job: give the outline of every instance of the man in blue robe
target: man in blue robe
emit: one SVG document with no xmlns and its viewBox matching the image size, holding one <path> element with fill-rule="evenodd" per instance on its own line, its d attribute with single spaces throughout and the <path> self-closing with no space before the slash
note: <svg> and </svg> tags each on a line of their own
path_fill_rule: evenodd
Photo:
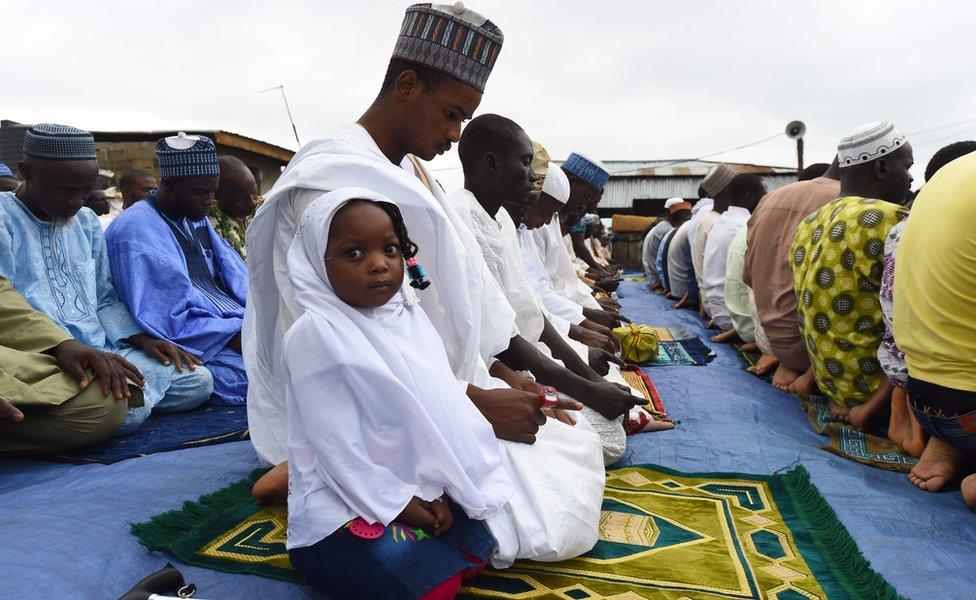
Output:
<svg viewBox="0 0 976 600">
<path fill-rule="evenodd" d="M 16 192 L 0 192 L 0 276 L 7 278 L 36 311 L 41 311 L 78 341 L 96 349 L 121 355 L 144 376 L 141 407 L 133 394 L 119 434 L 130 433 L 141 425 L 154 410 L 174 412 L 192 409 L 204 402 L 212 392 L 213 382 L 208 370 L 196 366 L 200 362 L 173 344 L 147 333 L 135 320 L 118 297 L 114 288 L 101 227 L 95 213 L 83 206 L 87 196 L 95 187 L 98 175 L 94 141 L 90 133 L 67 126 L 43 124 L 30 128 L 24 137 L 24 161 L 19 166 L 25 180 Z"/>
<path fill-rule="evenodd" d="M 160 188 L 128 209 L 114 221 L 105 234 L 112 273 L 119 295 L 141 326 L 153 334 L 170 341 L 201 360 L 214 376 L 213 404 L 244 405 L 247 393 L 247 379 L 241 352 L 241 334 L 248 279 L 246 265 L 230 245 L 215 232 L 207 217 L 217 191 L 220 170 L 213 141 L 206 137 L 182 133 L 158 141 L 156 151 L 162 179 Z"/>
</svg>

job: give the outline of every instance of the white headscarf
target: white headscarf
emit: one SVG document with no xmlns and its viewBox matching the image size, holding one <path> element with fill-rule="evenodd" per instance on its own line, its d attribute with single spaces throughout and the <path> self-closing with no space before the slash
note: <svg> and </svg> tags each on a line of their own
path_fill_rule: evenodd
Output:
<svg viewBox="0 0 976 600">
<path fill-rule="evenodd" d="M 394 203 L 382 195 L 360 188 L 343 188 L 316 199 L 304 213 L 288 255 L 288 267 L 296 301 L 305 312 L 285 335 L 283 356 L 286 378 L 291 486 L 289 500 L 289 547 L 321 539 L 356 516 L 385 525 L 394 520 L 414 495 L 429 501 L 446 493 L 472 518 L 484 519 L 496 513 L 509 499 L 513 483 L 502 465 L 499 448 L 491 426 L 458 387 L 437 332 L 419 305 L 406 305 L 402 291 L 380 309 L 358 309 L 339 300 L 328 279 L 324 259 L 331 221 L 340 208 L 353 198 Z"/>
</svg>

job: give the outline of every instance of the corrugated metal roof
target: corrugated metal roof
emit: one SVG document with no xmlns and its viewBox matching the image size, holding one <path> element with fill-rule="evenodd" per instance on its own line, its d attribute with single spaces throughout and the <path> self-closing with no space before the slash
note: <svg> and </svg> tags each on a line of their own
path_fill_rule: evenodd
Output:
<svg viewBox="0 0 976 600">
<path fill-rule="evenodd" d="M 694 199 L 698 198 L 698 189 L 704 177 L 716 164 L 727 164 L 739 173 L 755 174 L 761 176 L 770 191 L 795 182 L 797 172 L 795 168 L 756 164 L 698 160 L 671 159 L 667 160 L 612 160 L 602 161 L 611 174 L 599 206 L 603 209 L 633 209 L 635 199 L 664 199 L 675 197 Z M 560 164 L 564 161 L 553 161 Z"/>
</svg>

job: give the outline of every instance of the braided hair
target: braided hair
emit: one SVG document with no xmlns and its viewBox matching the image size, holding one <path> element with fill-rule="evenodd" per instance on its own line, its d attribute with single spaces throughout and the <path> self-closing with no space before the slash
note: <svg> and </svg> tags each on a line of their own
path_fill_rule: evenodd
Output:
<svg viewBox="0 0 976 600">
<path fill-rule="evenodd" d="M 390 218 L 394 227 L 394 231 L 400 242 L 400 252 L 402 257 L 407 260 L 415 257 L 419 250 L 418 246 L 410 239 L 401 213 L 398 207 L 394 204 L 386 202 L 376 202 L 375 204 L 385 212 Z"/>
<path fill-rule="evenodd" d="M 425 289 L 431 284 L 422 264 L 417 261 L 416 256 L 419 250 L 418 246 L 410 239 L 399 207 L 394 204 L 386 202 L 375 203 L 390 217 L 394 227 L 394 231 L 400 242 L 400 253 L 406 264 L 411 286 L 418 289 Z"/>
</svg>

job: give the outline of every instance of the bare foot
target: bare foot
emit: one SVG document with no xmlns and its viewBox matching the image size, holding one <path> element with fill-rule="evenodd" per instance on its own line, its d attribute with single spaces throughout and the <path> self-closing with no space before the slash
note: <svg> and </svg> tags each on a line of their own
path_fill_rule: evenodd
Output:
<svg viewBox="0 0 976 600">
<path fill-rule="evenodd" d="M 939 492 L 957 475 L 959 468 L 965 457 L 962 452 L 944 441 L 933 437 L 929 441 L 917 464 L 910 472 L 909 479 L 916 486 L 923 490 L 931 492 Z"/>
<path fill-rule="evenodd" d="M 284 504 L 287 502 L 288 484 L 288 463 L 285 461 L 276 466 L 266 473 L 256 482 L 252 488 L 252 495 L 259 504 Z"/>
<path fill-rule="evenodd" d="M 811 367 L 806 372 L 795 379 L 788 387 L 789 392 L 796 395 L 808 395 L 812 393 L 816 387 L 813 368 Z"/>
<path fill-rule="evenodd" d="M 922 428 L 914 413 L 909 412 L 910 426 L 909 434 L 905 440 L 901 445 L 903 450 L 908 454 L 915 457 L 920 457 L 924 451 L 929 438 Z"/>
<path fill-rule="evenodd" d="M 673 308 L 678 309 L 685 307 L 689 301 L 689 294 L 685 293 L 673 306 Z"/>
<path fill-rule="evenodd" d="M 756 364 L 746 370 L 758 376 L 766 376 L 771 370 L 779 365 L 779 359 L 770 354 L 762 354 Z"/>
<path fill-rule="evenodd" d="M 891 413 L 889 418 L 888 431 L 888 439 L 904 449 L 904 444 L 909 435 L 911 426 L 910 416 L 911 412 L 907 400 L 907 394 L 905 388 L 897 387 L 892 391 L 891 400 Z"/>
<path fill-rule="evenodd" d="M 789 386 L 795 382 L 800 377 L 800 373 L 791 369 L 790 369 L 781 363 L 774 374 L 772 381 L 773 386 L 783 391 L 789 391 Z"/>
<path fill-rule="evenodd" d="M 839 405 L 831 401 L 828 401 L 828 407 L 833 421 L 849 422 L 849 414 L 852 409 L 847 408 L 849 407 Z"/>
<path fill-rule="evenodd" d="M 857 430 L 862 431 L 868 428 L 873 418 L 882 416 L 885 406 L 890 406 L 890 401 L 893 385 L 889 378 L 884 378 L 882 382 L 868 401 L 860 405 L 850 408 L 848 416 L 848 422 Z"/>
<path fill-rule="evenodd" d="M 749 342 L 742 345 L 739 349 L 743 352 L 758 352 L 759 350 L 757 343 L 753 341 L 754 342 Z"/>
<path fill-rule="evenodd" d="M 729 329 L 718 334 L 712 337 L 711 341 L 718 343 L 728 343 L 733 341 L 739 339 L 737 332 L 733 329 Z"/>
<path fill-rule="evenodd" d="M 976 510 L 976 474 L 972 474 L 963 479 L 961 485 L 961 489 L 963 498 L 967 506 Z"/>
</svg>

